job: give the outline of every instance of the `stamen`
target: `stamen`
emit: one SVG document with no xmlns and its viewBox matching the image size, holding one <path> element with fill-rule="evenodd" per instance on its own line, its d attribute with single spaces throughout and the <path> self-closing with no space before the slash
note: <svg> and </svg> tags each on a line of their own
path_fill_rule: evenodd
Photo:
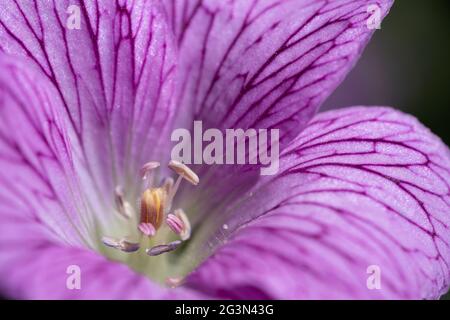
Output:
<svg viewBox="0 0 450 320">
<path fill-rule="evenodd" d="M 173 160 L 171 160 L 168 165 L 172 170 L 176 172 L 179 176 L 171 190 L 169 194 L 167 202 L 167 207 L 169 211 L 170 209 L 175 195 L 183 178 L 185 179 L 194 185 L 196 185 L 199 183 L 199 179 L 197 175 L 190 169 L 185 165 L 177 161 Z"/>
<path fill-rule="evenodd" d="M 125 239 L 122 239 L 120 242 L 120 246 L 119 248 L 121 251 L 126 252 L 128 253 L 137 251 L 140 247 L 139 243 L 135 243 Z"/>
<path fill-rule="evenodd" d="M 109 247 L 116 248 L 120 245 L 120 241 L 117 240 L 113 238 L 104 236 L 101 240 L 103 243 L 105 245 Z"/>
<path fill-rule="evenodd" d="M 166 221 L 168 225 L 174 233 L 178 234 L 180 236 L 181 240 L 185 241 L 189 239 L 191 234 L 191 226 L 189 220 L 187 216 L 182 209 L 179 209 L 175 210 L 174 214 L 169 214 L 166 220 Z"/>
<path fill-rule="evenodd" d="M 126 201 L 124 203 L 124 209 L 123 214 L 127 219 L 131 219 L 134 214 L 134 211 L 130 203 Z"/>
<path fill-rule="evenodd" d="M 127 239 L 123 239 L 119 240 L 109 237 L 104 236 L 106 237 L 102 237 L 102 241 L 106 246 L 120 250 L 127 253 L 132 252 L 139 250 L 139 243 L 135 243 L 130 241 Z"/>
<path fill-rule="evenodd" d="M 160 163 L 158 162 L 152 161 L 143 165 L 143 166 L 140 171 L 142 178 L 145 182 L 144 185 L 144 189 L 146 189 L 150 187 L 153 183 L 153 177 L 154 169 L 158 168 L 160 165 Z"/>
<path fill-rule="evenodd" d="M 133 211 L 131 206 L 124 198 L 124 194 L 123 189 L 120 185 L 115 188 L 115 201 L 117 210 L 121 215 L 127 219 L 129 219 L 133 216 L 132 211 Z"/>
<path fill-rule="evenodd" d="M 150 161 L 152 162 L 148 162 L 142 166 L 141 171 L 140 169 L 141 177 L 144 179 L 146 179 L 149 173 L 160 166 L 160 163 L 155 161 Z"/>
<path fill-rule="evenodd" d="M 192 170 L 182 163 L 174 160 L 171 160 L 168 165 L 170 169 L 171 169 L 181 176 L 194 185 L 196 185 L 200 182 L 198 177 Z"/>
<path fill-rule="evenodd" d="M 144 165 L 140 172 L 145 181 L 144 186 L 144 190 L 140 199 L 140 220 L 137 227 L 139 231 L 147 237 L 151 237 L 155 236 L 163 221 L 165 216 L 169 211 L 174 197 L 183 178 L 195 186 L 199 183 L 199 179 L 197 175 L 185 165 L 176 161 L 170 161 L 168 166 L 179 175 L 175 183 L 172 178 L 166 178 L 160 187 L 153 187 L 154 170 L 160 166 L 159 162 L 149 162 Z M 145 251 L 150 256 L 155 256 L 172 251 L 178 248 L 182 242 L 190 238 L 191 232 L 191 226 L 188 218 L 182 209 L 177 209 L 172 213 L 167 215 L 166 222 L 170 229 L 179 236 L 181 240 L 174 241 L 167 244 L 153 246 Z M 104 245 L 126 252 L 134 252 L 139 250 L 140 244 L 125 238 L 121 240 L 109 237 L 103 237 L 102 241 Z M 135 216 L 132 206 L 125 199 L 125 194 L 122 187 L 118 186 L 115 189 L 115 200 L 117 209 L 121 215 L 129 219 Z M 171 278 L 172 285 L 176 285 L 176 278 Z"/>
<path fill-rule="evenodd" d="M 145 235 L 149 237 L 153 237 L 156 233 L 156 230 L 154 226 L 150 223 L 140 223 L 138 227 L 141 232 Z"/>
<path fill-rule="evenodd" d="M 183 223 L 177 216 L 173 214 L 169 214 L 166 220 L 166 222 L 170 228 L 173 232 L 179 235 L 182 232 L 183 228 Z"/>
<path fill-rule="evenodd" d="M 170 252 L 178 248 L 178 246 L 183 242 L 179 240 L 163 245 L 158 245 L 146 250 L 147 255 L 152 256 L 156 256 L 165 253 Z"/>
<path fill-rule="evenodd" d="M 166 192 L 167 194 L 171 194 L 170 193 L 172 189 L 174 184 L 174 180 L 171 178 L 169 177 L 165 179 L 163 183 L 162 187 Z"/>
<path fill-rule="evenodd" d="M 115 198 L 117 207 L 119 207 L 119 208 L 123 207 L 124 195 L 123 188 L 120 186 L 116 186 L 115 191 Z"/>
</svg>

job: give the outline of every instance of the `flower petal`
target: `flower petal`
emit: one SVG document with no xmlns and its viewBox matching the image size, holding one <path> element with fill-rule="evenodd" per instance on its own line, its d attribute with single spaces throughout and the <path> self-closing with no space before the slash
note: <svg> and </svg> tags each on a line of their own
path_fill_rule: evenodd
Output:
<svg viewBox="0 0 450 320">
<path fill-rule="evenodd" d="M 79 247 L 90 246 L 95 239 L 89 239 L 86 224 L 92 223 L 87 216 L 88 208 L 81 194 L 73 159 L 75 149 L 69 142 L 64 119 L 60 114 L 61 108 L 54 88 L 45 81 L 41 77 L 13 59 L 0 55 L 0 182 L 2 186 L 0 192 L 0 291 L 3 296 L 14 298 L 53 299 L 80 298 L 84 299 L 157 298 L 195 298 L 200 296 L 183 289 L 170 292 L 131 270 L 126 265 L 110 262 L 98 254 Z M 81 272 L 81 290 L 70 288 L 73 277 L 77 271 Z"/>
<path fill-rule="evenodd" d="M 38 227 L 45 224 L 54 237 L 70 244 L 88 243 L 85 221 L 77 213 L 86 208 L 81 196 L 73 159 L 75 148 L 68 141 L 68 134 L 65 128 L 64 118 L 59 112 L 59 102 L 52 87 L 41 81 L 40 77 L 15 60 L 0 54 L 0 182 L 2 186 L 0 194 L 1 235 L 16 231 L 8 231 L 8 223 L 17 219 L 18 213 L 27 221 L 34 221 Z"/>
<path fill-rule="evenodd" d="M 313 116 L 324 99 L 329 96 L 354 64 L 373 32 L 366 26 L 370 15 L 368 6 L 378 6 L 381 19 L 385 16 L 392 4 L 392 0 L 356 0 L 322 1 L 301 0 L 281 1 L 270 0 L 262 1 L 216 1 L 212 0 L 184 1 L 171 0 L 164 2 L 180 47 L 180 74 L 182 86 L 179 100 L 185 117 L 186 110 L 195 110 L 187 117 L 203 121 L 205 127 L 226 128 L 276 128 L 281 130 L 282 142 L 290 140 L 296 136 Z M 184 125 L 193 123 L 188 120 Z"/>
<path fill-rule="evenodd" d="M 110 193 L 116 185 L 123 184 L 128 175 L 136 176 L 140 165 L 152 158 L 160 157 L 159 152 L 168 153 L 160 146 L 160 139 L 168 135 L 173 112 L 171 104 L 175 55 L 171 32 L 167 32 L 166 18 L 160 5 L 154 1 L 147 0 L 131 1 L 113 1 L 107 0 L 89 1 L 71 0 L 45 1 L 39 0 L 34 2 L 13 0 L 3 4 L 0 19 L 0 50 L 17 57 L 23 57 L 57 88 L 57 96 L 62 98 L 64 109 L 75 134 L 71 138 L 82 145 L 88 169 L 92 172 L 104 191 Z M 80 29 L 75 25 L 78 17 L 80 22 Z"/>
<path fill-rule="evenodd" d="M 215 243 L 222 246 L 190 278 L 191 285 L 221 297 L 270 298 L 414 298 L 437 298 L 448 290 L 450 281 L 450 151 L 442 142 L 413 118 L 388 108 L 366 108 L 358 107 L 319 114 L 282 155 L 280 175 L 261 182 L 234 212 L 224 228 L 217 233 Z M 381 288 L 373 290 L 372 282 L 375 271 L 381 271 Z"/>
<path fill-rule="evenodd" d="M 89 250 L 63 246 L 51 241 L 31 221 L 21 221 L 19 217 L 16 222 L 19 226 L 8 225 L 15 233 L 0 234 L 0 241 L 2 241 L 2 250 L 0 254 L 0 291 L 9 298 L 30 299 L 194 299 L 203 297 L 200 293 L 195 293 L 188 289 L 179 288 L 172 290 L 158 286 L 147 278 L 132 270 L 127 265 L 109 261 L 100 255 Z"/>
</svg>

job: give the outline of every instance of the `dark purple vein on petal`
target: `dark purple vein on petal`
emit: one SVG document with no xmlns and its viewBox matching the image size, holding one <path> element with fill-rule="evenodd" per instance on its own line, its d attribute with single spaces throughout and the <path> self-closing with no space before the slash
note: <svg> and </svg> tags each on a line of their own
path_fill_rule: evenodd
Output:
<svg viewBox="0 0 450 320">
<path fill-rule="evenodd" d="M 226 232 L 220 228 L 209 244 L 218 249 L 193 276 L 191 284 L 195 287 L 201 287 L 204 280 L 223 271 L 222 261 L 232 271 L 234 265 L 245 262 L 247 267 L 240 280 L 252 279 L 255 287 L 278 298 L 319 298 L 323 297 L 384 298 L 436 298 L 447 290 L 450 283 L 449 275 L 450 265 L 450 153 L 447 147 L 414 119 L 387 108 L 352 108 L 322 114 L 316 117 L 305 131 L 299 135 L 282 155 L 280 174 L 275 177 L 265 179 L 238 203 L 220 215 L 230 215 Z M 365 268 L 372 264 L 379 264 L 382 268 L 383 286 L 381 291 L 369 291 L 365 286 Z M 229 283 L 219 281 L 207 289 L 213 294 L 227 293 L 227 297 L 233 297 L 234 278 L 230 276 Z M 274 258 L 279 250 L 296 264 L 310 266 L 311 271 L 286 265 L 283 260 Z M 285 274 L 273 275 L 265 267 L 275 270 L 291 270 L 293 278 L 288 282 L 282 282 Z M 248 257 L 254 256 L 264 255 L 265 263 L 260 265 Z M 321 279 L 313 275 L 326 271 L 330 276 Z M 269 291 L 276 282 L 284 291 Z M 285 239 L 286 247 L 276 245 Z M 256 245 L 255 255 L 248 250 Z M 295 255 L 293 250 L 302 251 Z"/>
</svg>

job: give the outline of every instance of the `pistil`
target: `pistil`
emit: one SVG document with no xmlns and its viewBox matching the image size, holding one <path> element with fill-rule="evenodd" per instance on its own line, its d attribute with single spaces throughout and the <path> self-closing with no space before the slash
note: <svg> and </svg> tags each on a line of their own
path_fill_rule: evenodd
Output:
<svg viewBox="0 0 450 320">
<path fill-rule="evenodd" d="M 158 230 L 162 224 L 165 212 L 165 209 L 167 194 L 163 188 L 149 188 L 142 193 L 141 200 L 141 211 L 140 224 L 152 224 L 156 231 Z"/>
</svg>

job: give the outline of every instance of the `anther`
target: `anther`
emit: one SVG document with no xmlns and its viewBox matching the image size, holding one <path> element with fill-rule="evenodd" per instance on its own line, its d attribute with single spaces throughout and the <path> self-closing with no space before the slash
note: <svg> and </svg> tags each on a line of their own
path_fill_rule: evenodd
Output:
<svg viewBox="0 0 450 320">
<path fill-rule="evenodd" d="M 188 240 L 190 238 L 191 234 L 191 225 L 189 220 L 187 216 L 183 210 L 181 209 L 177 209 L 176 211 L 175 209 L 175 214 L 183 223 L 183 229 L 181 233 L 180 234 L 180 238 L 184 241 Z"/>
<path fill-rule="evenodd" d="M 116 248 L 120 245 L 120 241 L 117 240 L 113 238 L 104 236 L 101 240 L 103 244 L 109 247 Z"/>
<path fill-rule="evenodd" d="M 174 241 L 168 244 L 154 246 L 154 247 L 147 249 L 146 250 L 147 255 L 152 256 L 156 256 L 165 253 L 170 252 L 178 248 L 182 241 L 178 240 L 176 241 Z"/>
<path fill-rule="evenodd" d="M 166 222 L 170 228 L 173 232 L 180 236 L 181 240 L 185 241 L 189 239 L 191 234 L 191 226 L 189 220 L 187 216 L 182 209 L 177 209 L 173 214 L 169 214 L 166 220 Z"/>
<path fill-rule="evenodd" d="M 179 235 L 182 232 L 183 228 L 183 223 L 177 216 L 173 214 L 169 214 L 167 217 L 166 222 L 167 224 L 173 232 Z"/>
<path fill-rule="evenodd" d="M 140 171 L 141 175 L 142 178 L 145 179 L 147 178 L 149 173 L 160 166 L 160 163 L 155 161 L 150 161 L 152 162 L 147 162 L 147 163 L 143 165 Z"/>
<path fill-rule="evenodd" d="M 124 199 L 124 194 L 123 189 L 120 185 L 115 188 L 115 201 L 117 209 L 118 212 L 124 217 L 128 219 L 132 218 L 132 208 L 130 204 Z"/>
<path fill-rule="evenodd" d="M 119 248 L 121 251 L 129 253 L 130 252 L 134 252 L 138 250 L 139 250 L 140 246 L 139 243 L 135 243 L 125 239 L 122 239 L 120 242 L 120 246 Z"/>
<path fill-rule="evenodd" d="M 132 252 L 139 250 L 139 243 L 132 242 L 127 239 L 123 239 L 119 240 L 109 237 L 102 237 L 102 241 L 106 246 L 120 250 L 127 253 Z"/>
<path fill-rule="evenodd" d="M 141 176 L 144 181 L 144 190 L 150 187 L 153 183 L 154 174 L 154 170 L 160 166 L 160 163 L 155 161 L 151 161 L 143 165 L 140 171 Z"/>
<path fill-rule="evenodd" d="M 167 206 L 168 210 L 170 210 L 174 197 L 180 185 L 182 179 L 184 178 L 185 179 L 194 185 L 196 185 L 199 183 L 199 179 L 197 175 L 190 169 L 185 165 L 180 162 L 173 160 L 171 160 L 168 165 L 168 167 L 178 174 L 179 176 L 175 183 L 171 189 L 168 198 L 167 202 Z"/>
<path fill-rule="evenodd" d="M 168 165 L 170 169 L 171 169 L 179 175 L 194 185 L 196 185 L 200 182 L 198 177 L 192 170 L 182 163 L 174 160 L 171 160 Z"/>
<path fill-rule="evenodd" d="M 141 222 L 138 227 L 141 232 L 145 235 L 149 237 L 153 237 L 156 233 L 156 230 L 154 226 L 150 223 Z"/>
</svg>

